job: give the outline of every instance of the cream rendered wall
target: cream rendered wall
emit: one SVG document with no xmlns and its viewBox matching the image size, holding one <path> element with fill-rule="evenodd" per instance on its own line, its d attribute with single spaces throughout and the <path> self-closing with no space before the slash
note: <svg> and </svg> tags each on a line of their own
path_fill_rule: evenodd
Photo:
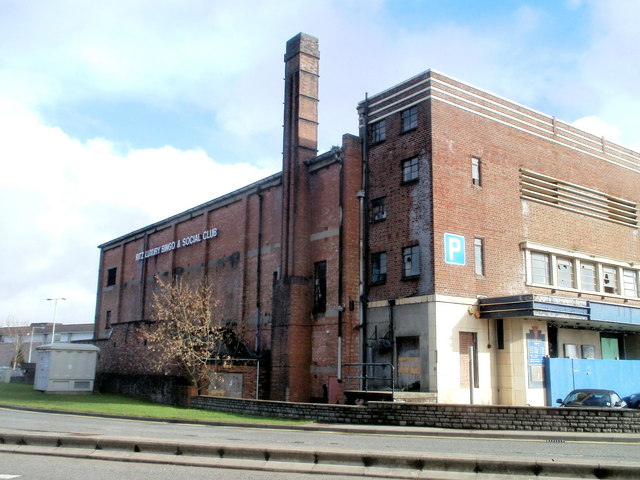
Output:
<svg viewBox="0 0 640 480">
<path fill-rule="evenodd" d="M 522 374 L 523 387 L 525 394 L 524 403 L 518 403 L 514 405 L 546 406 L 546 396 L 544 387 L 534 388 L 529 388 L 529 377 L 527 356 L 527 334 L 533 327 L 537 327 L 544 336 L 546 342 L 545 349 L 545 355 L 548 355 L 548 334 L 546 322 L 535 320 L 524 319 L 521 323 L 522 328 L 521 333 L 523 356 L 523 365 L 521 370 Z"/>
<path fill-rule="evenodd" d="M 488 321 L 484 319 L 479 319 L 474 316 L 474 306 L 476 299 L 440 296 L 436 294 L 434 303 L 436 323 L 435 328 L 437 368 L 436 376 L 438 397 L 438 403 L 447 403 L 466 404 L 470 403 L 470 392 L 468 387 L 461 387 L 459 332 L 473 332 L 477 334 L 478 357 L 478 376 L 479 388 L 474 389 L 474 404 L 493 404 L 494 390 L 492 381 L 495 376 L 493 371 L 494 363 L 492 359 L 493 341 L 489 332 L 493 332 Z M 488 344 L 492 344 L 492 349 L 488 348 Z"/>
<path fill-rule="evenodd" d="M 519 318 L 517 319 L 504 319 L 503 323 L 504 333 L 504 349 L 497 351 L 498 365 L 497 369 L 498 402 L 502 405 L 520 405 L 545 406 L 545 388 L 530 388 L 528 375 L 527 334 L 533 327 L 537 327 L 544 336 L 547 342 L 545 354 L 548 354 L 548 336 L 546 322 Z"/>
</svg>

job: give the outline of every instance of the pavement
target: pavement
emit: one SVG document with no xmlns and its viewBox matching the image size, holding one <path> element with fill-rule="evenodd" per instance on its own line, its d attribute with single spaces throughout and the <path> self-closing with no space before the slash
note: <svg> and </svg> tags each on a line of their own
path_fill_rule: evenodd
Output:
<svg viewBox="0 0 640 480">
<path fill-rule="evenodd" d="M 591 460 L 563 460 L 509 459 L 498 456 L 476 456 L 454 453 L 449 455 L 437 454 L 393 453 L 323 448 L 297 447 L 278 447 L 271 445 L 241 446 L 157 439 L 82 434 L 20 431 L 0 426 L 0 452 L 119 461 L 269 471 L 285 473 L 319 474 L 381 478 L 444 480 L 491 479 L 536 479 L 543 478 L 547 480 L 576 478 L 585 479 L 640 479 L 640 462 L 629 461 L 594 464 Z M 291 429 L 341 433 L 428 436 L 446 438 L 526 439 L 551 442 L 605 442 L 640 443 L 640 434 L 520 431 L 453 430 L 421 427 L 315 424 L 290 426 L 245 424 L 250 428 Z M 136 417 L 87 414 L 75 414 L 119 418 L 141 419 Z M 184 421 L 158 418 L 159 422 L 191 423 Z M 191 422 L 196 424 L 231 425 L 219 422 Z M 38 409 L 19 409 L 43 412 Z"/>
</svg>

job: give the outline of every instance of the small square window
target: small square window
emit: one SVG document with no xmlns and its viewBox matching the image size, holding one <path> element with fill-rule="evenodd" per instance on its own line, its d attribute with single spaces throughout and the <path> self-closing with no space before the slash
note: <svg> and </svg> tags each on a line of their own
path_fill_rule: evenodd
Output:
<svg viewBox="0 0 640 480">
<path fill-rule="evenodd" d="M 116 284 L 117 267 L 112 267 L 114 268 L 109 268 L 107 271 L 107 279 L 106 286 L 112 286 Z"/>
<path fill-rule="evenodd" d="M 371 214 L 371 218 L 373 222 L 380 221 L 386 219 L 386 197 L 383 197 L 372 200 Z"/>
<path fill-rule="evenodd" d="M 382 252 L 378 253 L 371 254 L 371 279 L 372 283 L 381 283 L 386 281 L 387 267 L 387 263 L 386 252 Z"/>
<path fill-rule="evenodd" d="M 419 164 L 418 157 L 414 157 L 414 158 L 403 161 L 402 166 L 402 179 L 403 183 L 410 182 L 419 179 Z"/>
<path fill-rule="evenodd" d="M 371 125 L 370 129 L 371 141 L 370 139 L 371 144 L 380 143 L 386 139 L 386 120 L 381 120 L 376 122 Z"/>
<path fill-rule="evenodd" d="M 472 184 L 476 186 L 481 186 L 481 163 L 479 158 L 471 158 L 471 172 Z"/>
<path fill-rule="evenodd" d="M 415 246 L 409 247 L 403 249 L 403 277 L 412 277 L 420 275 L 420 251 L 419 246 Z"/>
<path fill-rule="evenodd" d="M 417 107 L 412 107 L 408 109 L 401 112 L 401 133 L 407 132 L 416 128 L 417 128 Z"/>
</svg>

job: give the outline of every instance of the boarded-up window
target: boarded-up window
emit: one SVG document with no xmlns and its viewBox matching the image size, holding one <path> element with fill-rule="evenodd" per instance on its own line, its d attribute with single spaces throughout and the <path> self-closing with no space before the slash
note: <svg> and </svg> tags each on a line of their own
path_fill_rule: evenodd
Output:
<svg viewBox="0 0 640 480">
<path fill-rule="evenodd" d="M 421 369 L 419 343 L 419 337 L 415 336 L 409 337 L 399 337 L 396 339 L 398 356 L 397 369 L 398 387 L 404 389 L 415 391 L 420 390 L 420 383 Z"/>
<path fill-rule="evenodd" d="M 470 362 L 473 361 L 474 388 L 478 388 L 479 384 L 478 373 L 477 333 L 473 332 L 460 332 L 459 335 L 460 357 L 460 388 L 469 388 L 470 384 Z M 473 347 L 473 357 L 470 357 L 469 347 Z"/>
</svg>

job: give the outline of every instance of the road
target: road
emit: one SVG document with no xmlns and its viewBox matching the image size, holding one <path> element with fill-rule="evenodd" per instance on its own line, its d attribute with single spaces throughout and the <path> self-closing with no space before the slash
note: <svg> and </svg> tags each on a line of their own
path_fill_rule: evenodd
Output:
<svg viewBox="0 0 640 480">
<path fill-rule="evenodd" d="M 29 432 L 48 432 L 166 439 L 212 444 L 289 446 L 305 446 L 318 448 L 407 453 L 441 453 L 462 452 L 466 455 L 494 455 L 498 453 L 506 458 L 571 459 L 590 459 L 601 462 L 632 460 L 640 460 L 640 435 L 632 435 L 615 442 L 607 441 L 607 435 L 590 434 L 582 440 L 562 440 L 563 436 L 541 436 L 535 433 L 517 438 L 504 439 L 485 437 L 477 438 L 478 432 L 447 432 L 459 435 L 452 438 L 420 435 L 431 430 L 416 428 L 398 429 L 375 428 L 375 433 L 364 433 L 309 431 L 292 427 L 287 429 L 262 427 L 193 425 L 163 422 L 113 419 L 83 416 L 42 413 L 0 409 L 0 427 Z"/>
<path fill-rule="evenodd" d="M 338 479 L 349 471 L 366 479 L 375 469 L 364 467 L 391 465 L 401 457 L 451 459 L 457 465 L 466 463 L 471 479 L 474 465 L 502 472 L 506 463 L 528 465 L 526 472 L 536 471 L 538 464 L 567 465 L 583 468 L 581 478 L 604 478 L 599 466 L 633 464 L 633 474 L 640 473 L 640 434 L 592 434 L 533 432 L 460 431 L 410 427 L 327 425 L 310 425 L 298 427 L 280 427 L 189 424 L 159 421 L 105 418 L 79 415 L 21 411 L 0 408 L 0 443 L 6 444 L 0 454 L 0 479 L 20 474 L 26 478 L 40 478 L 44 470 L 47 478 L 84 479 L 90 467 L 93 480 L 121 477 L 117 470 L 135 465 L 127 479 L 148 478 L 152 468 L 156 479 L 189 477 L 197 479 L 215 470 L 200 467 L 199 458 L 176 452 L 176 444 L 205 445 L 210 452 L 205 459 L 224 478 L 254 478 L 258 480 L 273 478 L 320 479 L 325 477 L 313 473 L 325 473 L 336 465 L 342 466 L 331 476 Z M 277 455 L 294 450 L 314 453 L 316 460 L 309 463 L 278 463 Z M 71 437 L 90 442 L 79 454 L 70 454 L 69 443 Z M 37 438 L 49 438 L 50 449 L 32 450 L 34 434 Z M 423 469 L 413 459 L 408 467 L 414 471 L 398 470 L 398 478 L 413 478 L 416 468 Z M 256 450 L 261 458 L 236 456 L 236 451 Z M 113 447 L 114 438 L 130 443 L 125 448 Z M 25 447 L 16 451 L 9 445 L 23 445 L 21 438 L 27 438 Z M 155 451 L 165 442 L 169 446 L 170 452 Z M 57 450 L 56 438 L 63 445 L 69 445 L 63 450 Z M 346 460 L 354 452 L 356 456 L 355 467 L 352 459 Z M 227 474 L 225 468 L 241 468 L 247 470 L 232 470 Z M 287 472 L 278 474 L 269 470 Z M 394 460 L 389 464 L 386 457 Z"/>
<path fill-rule="evenodd" d="M 13 454 L 0 454 L 0 479 L 29 480 L 86 480 L 90 471 L 90 480 L 112 480 L 117 479 L 138 480 L 174 480 L 178 479 L 201 480 L 209 480 L 213 478 L 229 480 L 353 480 L 354 476 L 346 476 L 268 472 L 216 468 L 213 472 L 211 468 L 126 462 L 116 462 L 45 456 Z"/>
</svg>

